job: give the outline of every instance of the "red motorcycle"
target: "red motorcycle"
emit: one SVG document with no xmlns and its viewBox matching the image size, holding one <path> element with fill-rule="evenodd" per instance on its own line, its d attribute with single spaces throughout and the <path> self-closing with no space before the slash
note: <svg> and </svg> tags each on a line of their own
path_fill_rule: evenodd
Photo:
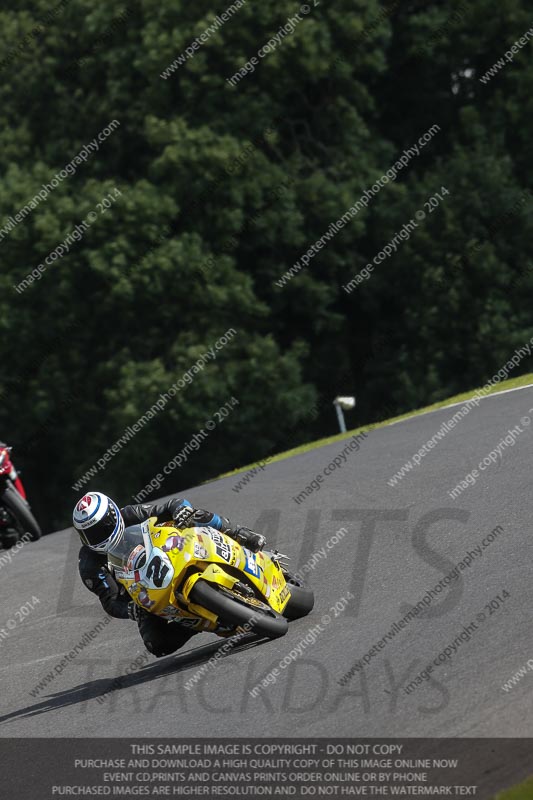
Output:
<svg viewBox="0 0 533 800">
<path fill-rule="evenodd" d="M 6 549 L 13 547 L 26 533 L 31 541 L 35 541 L 41 538 L 42 533 L 39 525 L 31 512 L 24 487 L 18 473 L 13 464 L 10 457 L 11 448 L 0 442 L 0 546 Z"/>
</svg>

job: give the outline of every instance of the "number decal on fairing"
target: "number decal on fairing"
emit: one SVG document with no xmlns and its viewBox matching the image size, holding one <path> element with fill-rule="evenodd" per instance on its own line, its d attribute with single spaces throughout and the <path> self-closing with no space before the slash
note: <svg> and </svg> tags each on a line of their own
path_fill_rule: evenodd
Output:
<svg viewBox="0 0 533 800">
<path fill-rule="evenodd" d="M 158 548 L 154 548 L 150 560 L 144 569 L 140 571 L 140 581 L 144 587 L 155 589 L 159 589 L 166 588 L 171 582 L 174 572 L 172 565 L 167 555 L 163 551 Z"/>
<path fill-rule="evenodd" d="M 169 567 L 163 564 L 160 557 L 157 556 L 151 560 L 146 571 L 146 576 L 149 580 L 152 579 L 154 584 L 157 588 L 162 588 L 166 576 L 169 571 Z"/>
</svg>

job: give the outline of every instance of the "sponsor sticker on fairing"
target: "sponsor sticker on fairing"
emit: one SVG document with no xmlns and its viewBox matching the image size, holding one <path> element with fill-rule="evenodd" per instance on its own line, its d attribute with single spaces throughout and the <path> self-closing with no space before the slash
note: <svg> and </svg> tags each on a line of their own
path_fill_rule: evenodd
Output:
<svg viewBox="0 0 533 800">
<path fill-rule="evenodd" d="M 231 562 L 232 554 L 232 548 L 223 535 L 215 529 L 209 528 L 204 530 L 209 533 L 209 535 L 215 546 L 215 550 L 220 557 L 227 562 Z"/>
<path fill-rule="evenodd" d="M 289 590 L 287 586 L 288 585 L 285 585 L 279 594 L 279 603 L 283 603 L 288 596 L 289 594 Z"/>
<path fill-rule="evenodd" d="M 172 534 L 174 535 L 169 536 L 166 541 L 162 548 L 163 552 L 168 552 L 174 549 L 181 551 L 183 550 L 185 543 L 185 537 L 176 534 Z"/>
<path fill-rule="evenodd" d="M 125 570 L 129 572 L 136 570 L 138 566 L 140 566 L 138 561 L 145 552 L 144 545 L 139 544 L 132 550 L 128 558 Z"/>
<path fill-rule="evenodd" d="M 174 605 L 169 605 L 161 610 L 157 615 L 167 619 L 171 619 L 179 615 L 179 611 Z"/>
<path fill-rule="evenodd" d="M 206 560 L 208 556 L 208 552 L 206 548 L 199 542 L 194 542 L 194 554 L 195 558 L 202 560 Z"/>
<path fill-rule="evenodd" d="M 147 591 L 143 588 L 138 596 L 137 600 L 144 608 L 149 609 L 155 605 L 155 601 L 150 598 Z"/>
<path fill-rule="evenodd" d="M 255 555 L 249 551 L 245 549 L 246 559 L 246 564 L 243 570 L 257 578 L 258 578 L 260 574 L 260 568 L 257 563 Z"/>
</svg>

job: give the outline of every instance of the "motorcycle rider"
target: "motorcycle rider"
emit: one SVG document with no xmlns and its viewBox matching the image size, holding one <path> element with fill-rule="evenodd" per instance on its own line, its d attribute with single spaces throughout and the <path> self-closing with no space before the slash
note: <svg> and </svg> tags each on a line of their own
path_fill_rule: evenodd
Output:
<svg viewBox="0 0 533 800">
<path fill-rule="evenodd" d="M 156 657 L 169 655 L 184 645 L 197 631 L 179 620 L 171 622 L 151 614 L 134 603 L 122 585 L 118 584 L 107 565 L 107 551 L 122 538 L 125 528 L 145 521 L 150 517 L 156 517 L 159 523 L 170 522 L 178 528 L 208 525 L 228 535 L 240 544 L 255 553 L 261 550 L 266 542 L 265 537 L 243 526 L 233 526 L 227 518 L 192 506 L 186 499 L 173 498 L 163 503 L 129 505 L 120 509 L 112 499 L 100 492 L 90 492 L 82 497 L 75 507 L 73 514 L 73 525 L 83 542 L 79 554 L 79 570 L 82 581 L 87 588 L 98 596 L 105 611 L 112 617 L 136 620 L 146 648 Z"/>
</svg>

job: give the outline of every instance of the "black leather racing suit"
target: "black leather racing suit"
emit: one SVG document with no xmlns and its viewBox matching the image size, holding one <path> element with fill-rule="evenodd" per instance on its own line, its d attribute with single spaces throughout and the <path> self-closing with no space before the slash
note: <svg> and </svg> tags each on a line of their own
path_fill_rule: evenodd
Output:
<svg viewBox="0 0 533 800">
<path fill-rule="evenodd" d="M 126 620 L 129 616 L 129 606 L 131 599 L 124 588 L 115 579 L 107 568 L 107 554 L 98 553 L 83 544 L 79 553 L 79 570 L 82 581 L 87 588 L 98 596 L 104 609 L 110 616 Z M 178 498 L 174 498 L 164 503 L 129 505 L 120 510 L 126 527 L 145 521 L 150 517 L 157 517 L 158 522 L 178 521 L 179 527 L 190 527 L 194 525 L 209 525 L 231 536 L 234 529 L 227 518 L 201 509 L 194 509 L 188 500 Z M 197 632 L 178 622 L 168 622 L 139 608 L 137 614 L 139 629 L 145 645 L 153 655 L 162 656 L 170 654 L 186 643 Z"/>
</svg>

